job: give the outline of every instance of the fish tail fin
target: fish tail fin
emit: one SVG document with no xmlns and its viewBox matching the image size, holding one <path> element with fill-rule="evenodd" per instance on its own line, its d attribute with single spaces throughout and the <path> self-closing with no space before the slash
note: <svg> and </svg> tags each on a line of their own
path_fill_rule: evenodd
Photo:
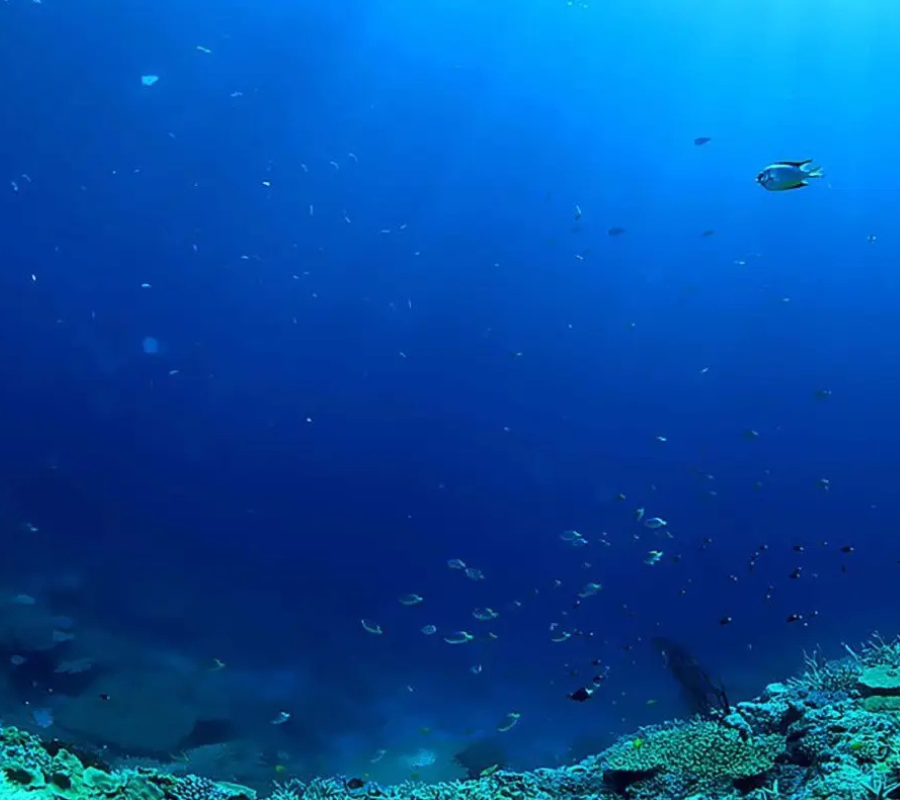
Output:
<svg viewBox="0 0 900 800">
<path fill-rule="evenodd" d="M 814 178 L 822 178 L 825 174 L 823 168 L 819 166 L 813 166 L 811 163 L 808 167 L 804 168 L 804 173 L 805 171 L 807 177 Z"/>
</svg>

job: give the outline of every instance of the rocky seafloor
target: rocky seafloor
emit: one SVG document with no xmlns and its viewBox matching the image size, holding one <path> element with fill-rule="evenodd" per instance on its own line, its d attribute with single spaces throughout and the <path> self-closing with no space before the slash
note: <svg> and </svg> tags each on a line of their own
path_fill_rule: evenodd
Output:
<svg viewBox="0 0 900 800">
<path fill-rule="evenodd" d="M 846 657 L 835 662 L 807 656 L 805 673 L 786 682 L 770 684 L 759 698 L 707 715 L 640 729 L 601 753 L 569 766 L 518 773 L 498 770 L 475 780 L 428 784 L 414 781 L 383 787 L 353 775 L 273 784 L 271 800 L 532 800 L 567 798 L 574 800 L 715 800 L 734 797 L 761 800 L 883 800 L 900 795 L 900 639 L 888 643 L 876 637 L 856 652 L 848 648 Z M 46 742 L 9 726 L 0 731 L 0 799 L 33 800 L 92 798 L 151 800 L 256 800 L 257 793 L 245 787 L 192 776 L 177 776 L 151 769 L 109 770 L 86 753 L 80 758 L 56 742 Z"/>
</svg>

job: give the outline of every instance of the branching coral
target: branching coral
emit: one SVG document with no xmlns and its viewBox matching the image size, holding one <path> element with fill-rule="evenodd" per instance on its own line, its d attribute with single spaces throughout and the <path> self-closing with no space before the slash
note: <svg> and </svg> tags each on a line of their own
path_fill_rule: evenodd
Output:
<svg viewBox="0 0 900 800">
<path fill-rule="evenodd" d="M 795 690 L 800 689 L 824 692 L 850 692 L 855 688 L 860 671 L 859 661 L 854 659 L 855 654 L 840 660 L 826 660 L 820 650 L 816 649 L 810 654 L 804 652 L 804 671 L 800 676 L 792 678 L 788 681 L 788 686 Z"/>
<path fill-rule="evenodd" d="M 869 800 L 888 800 L 889 797 L 900 788 L 900 782 L 890 782 L 883 773 L 870 773 L 860 780 L 860 785 L 867 794 Z"/>
</svg>

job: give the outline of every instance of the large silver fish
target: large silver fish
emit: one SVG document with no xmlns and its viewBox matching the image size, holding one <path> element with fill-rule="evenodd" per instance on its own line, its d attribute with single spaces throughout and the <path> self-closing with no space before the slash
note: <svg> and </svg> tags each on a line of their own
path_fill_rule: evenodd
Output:
<svg viewBox="0 0 900 800">
<path fill-rule="evenodd" d="M 775 163 L 764 168 L 757 176 L 756 180 L 763 188 L 769 191 L 782 191 L 804 187 L 808 185 L 808 179 L 824 177 L 824 172 L 821 167 L 814 166 L 811 159 L 803 161 L 784 161 Z"/>
</svg>

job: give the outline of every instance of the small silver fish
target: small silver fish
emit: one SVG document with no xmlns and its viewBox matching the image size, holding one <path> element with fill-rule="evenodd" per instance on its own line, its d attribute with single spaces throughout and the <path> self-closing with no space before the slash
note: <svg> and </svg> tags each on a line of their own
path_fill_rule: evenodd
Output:
<svg viewBox="0 0 900 800">
<path fill-rule="evenodd" d="M 769 191 L 782 191 L 805 187 L 808 183 L 808 179 L 824 177 L 824 172 L 821 167 L 813 165 L 812 159 L 802 161 L 787 161 L 777 162 L 766 167 L 757 175 L 756 180 L 763 188 Z"/>
<path fill-rule="evenodd" d="M 424 598 L 418 594 L 413 593 L 402 596 L 399 601 L 402 605 L 409 606 L 414 606 L 419 604 L 423 602 Z"/>
</svg>

